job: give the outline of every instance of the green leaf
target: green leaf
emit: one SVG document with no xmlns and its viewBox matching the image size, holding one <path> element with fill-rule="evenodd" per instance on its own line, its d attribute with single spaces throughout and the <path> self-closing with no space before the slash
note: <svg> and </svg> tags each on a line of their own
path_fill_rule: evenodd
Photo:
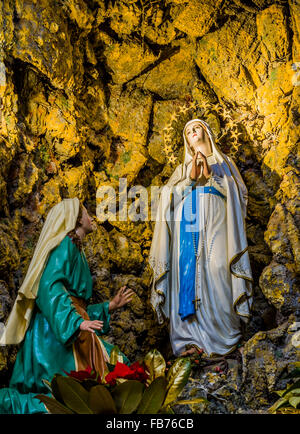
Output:
<svg viewBox="0 0 300 434">
<path fill-rule="evenodd" d="M 57 384 L 57 378 L 63 376 L 60 374 L 55 374 L 51 382 L 51 388 L 53 396 L 56 400 L 63 404 L 65 404 L 64 402 L 61 394 Z"/>
<path fill-rule="evenodd" d="M 48 380 L 44 379 L 42 379 L 43 384 L 45 385 L 49 392 L 51 392 L 52 395 L 52 391 L 51 384 Z"/>
<path fill-rule="evenodd" d="M 167 407 L 162 407 L 158 413 L 159 414 L 175 414 L 175 413 L 171 407 L 169 406 L 165 406 Z"/>
<path fill-rule="evenodd" d="M 76 413 L 81 414 L 93 414 L 92 410 L 88 406 L 87 402 L 88 400 L 88 396 L 89 392 L 81 386 L 81 384 L 72 378 L 68 377 L 58 376 L 56 379 L 58 388 L 62 398 L 66 406 L 67 406 Z"/>
<path fill-rule="evenodd" d="M 296 378 L 300 377 L 300 367 L 296 367 L 295 369 L 288 374 L 288 378 Z"/>
<path fill-rule="evenodd" d="M 121 378 L 116 378 L 116 384 L 119 385 L 120 384 L 129 381 L 127 379 L 123 378 L 119 377 Z"/>
<path fill-rule="evenodd" d="M 300 388 L 300 380 L 297 380 L 296 382 L 291 385 L 286 389 L 284 394 L 282 395 L 284 396 L 294 389 L 296 389 Z"/>
<path fill-rule="evenodd" d="M 289 393 L 293 395 L 295 395 L 299 396 L 300 394 L 300 388 L 293 388 L 295 389 L 291 389 Z"/>
<path fill-rule="evenodd" d="M 134 412 L 138 406 L 142 398 L 142 396 L 145 386 L 141 382 L 134 380 L 129 380 L 125 382 L 116 386 L 112 392 L 113 399 L 114 399 L 117 410 L 118 413 L 123 414 L 130 414 Z"/>
<path fill-rule="evenodd" d="M 52 414 L 73 414 L 75 413 L 68 408 L 63 405 L 53 398 L 40 394 L 41 395 L 36 395 L 35 398 L 39 399 L 41 403 L 42 401 L 46 407 L 47 411 Z"/>
<path fill-rule="evenodd" d="M 268 410 L 269 413 L 273 413 L 279 408 L 288 402 L 286 398 L 284 397 L 285 398 L 281 398 L 274 403 Z"/>
<path fill-rule="evenodd" d="M 280 390 L 278 391 L 274 391 L 274 394 L 275 392 L 278 396 L 282 397 L 283 395 L 286 391 L 287 390 Z"/>
<path fill-rule="evenodd" d="M 293 407 L 289 406 L 287 407 L 282 407 L 275 413 L 278 414 L 300 414 L 300 409 L 297 409 Z"/>
<path fill-rule="evenodd" d="M 293 399 L 293 398 L 297 398 L 300 394 L 300 380 L 296 380 L 293 384 L 289 385 L 288 386 L 285 390 L 278 391 L 274 391 L 280 396 L 280 399 L 275 402 L 269 409 L 268 412 L 273 413 L 278 409 L 283 406 L 288 405 L 291 401 L 294 403 L 298 402 L 297 399 Z M 298 366 L 295 367 L 298 369 Z"/>
<path fill-rule="evenodd" d="M 296 402 L 296 399 L 294 400 L 293 398 L 298 398 L 300 395 L 300 388 L 292 388 L 292 386 L 288 388 L 289 392 L 285 391 L 284 395 L 278 400 L 274 403 L 272 407 L 270 407 L 268 411 L 270 412 L 274 412 L 275 411 L 282 406 L 287 404 L 292 402 Z"/>
<path fill-rule="evenodd" d="M 96 414 L 113 414 L 117 413 L 117 410 L 111 394 L 106 388 L 106 387 L 102 385 L 98 385 L 91 388 L 89 393 L 88 400 L 88 404 L 92 411 Z"/>
<path fill-rule="evenodd" d="M 165 376 L 166 363 L 162 355 L 155 349 L 150 351 L 146 354 L 146 355 L 144 359 L 144 363 L 148 372 L 149 372 L 149 379 L 150 383 L 156 378 L 163 376 Z"/>
<path fill-rule="evenodd" d="M 91 379 L 85 379 L 81 381 L 80 380 L 80 384 L 88 391 L 90 391 L 91 388 L 99 385 L 99 382 L 95 381 L 97 380 Z"/>
<path fill-rule="evenodd" d="M 166 392 L 167 382 L 165 377 L 158 377 L 152 382 L 148 388 L 146 388 L 143 394 L 142 399 L 138 408 L 137 411 L 138 414 L 156 414 L 160 409 L 164 400 Z"/>
<path fill-rule="evenodd" d="M 295 408 L 297 408 L 297 407 L 300 402 L 300 396 L 294 396 L 289 399 L 289 403 Z"/>
<path fill-rule="evenodd" d="M 168 386 L 167 387 L 167 394 L 164 402 L 164 406 L 165 406 L 176 400 L 177 396 L 180 394 L 187 382 L 191 371 L 191 364 L 188 358 L 178 358 L 169 370 L 167 377 Z"/>
</svg>

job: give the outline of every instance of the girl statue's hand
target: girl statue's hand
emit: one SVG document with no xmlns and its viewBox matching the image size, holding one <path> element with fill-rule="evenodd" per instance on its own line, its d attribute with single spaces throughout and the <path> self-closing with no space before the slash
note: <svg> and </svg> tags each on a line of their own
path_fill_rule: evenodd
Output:
<svg viewBox="0 0 300 434">
<path fill-rule="evenodd" d="M 117 294 L 114 297 L 110 302 L 109 305 L 109 311 L 115 310 L 121 307 L 130 302 L 134 293 L 132 289 L 128 288 L 126 291 L 126 285 L 122 287 L 121 287 Z"/>
<path fill-rule="evenodd" d="M 85 331 L 87 331 L 95 333 L 95 330 L 101 330 L 103 327 L 103 321 L 93 320 L 95 321 L 84 320 L 80 325 L 80 330 Z"/>
</svg>

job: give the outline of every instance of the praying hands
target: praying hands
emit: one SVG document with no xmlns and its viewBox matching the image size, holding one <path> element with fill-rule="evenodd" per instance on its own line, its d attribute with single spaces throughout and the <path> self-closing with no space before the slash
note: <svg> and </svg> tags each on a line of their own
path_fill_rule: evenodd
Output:
<svg viewBox="0 0 300 434">
<path fill-rule="evenodd" d="M 194 155 L 193 158 L 192 167 L 190 176 L 192 180 L 198 180 L 201 173 L 201 165 L 203 165 L 203 173 L 202 171 L 203 176 L 207 179 L 210 175 L 211 170 L 207 162 L 206 156 L 201 152 L 202 151 L 197 150 Z M 198 164 L 197 160 L 201 162 Z"/>
</svg>

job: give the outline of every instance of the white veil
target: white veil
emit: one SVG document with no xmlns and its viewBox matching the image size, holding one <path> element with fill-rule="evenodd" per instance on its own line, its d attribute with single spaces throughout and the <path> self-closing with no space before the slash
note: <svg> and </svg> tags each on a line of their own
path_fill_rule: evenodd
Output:
<svg viewBox="0 0 300 434">
<path fill-rule="evenodd" d="M 6 325 L 1 331 L 0 345 L 17 344 L 23 340 L 31 319 L 41 277 L 51 251 L 62 241 L 69 231 L 74 230 L 79 210 L 80 202 L 76 196 L 75 198 L 64 199 L 53 207 L 51 209 L 48 214 L 39 237 L 34 253 L 23 282 L 19 290 L 12 310 L 8 318 Z"/>
</svg>

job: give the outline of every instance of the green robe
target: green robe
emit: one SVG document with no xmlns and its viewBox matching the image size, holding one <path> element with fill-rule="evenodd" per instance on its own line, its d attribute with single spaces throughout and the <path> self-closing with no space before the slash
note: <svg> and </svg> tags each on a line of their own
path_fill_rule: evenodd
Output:
<svg viewBox="0 0 300 434">
<path fill-rule="evenodd" d="M 62 241 L 50 254 L 41 278 L 37 295 L 34 311 L 22 345 L 18 352 L 9 386 L 0 390 L 0 413 L 22 414 L 27 413 L 46 413 L 46 408 L 34 396 L 39 393 L 50 395 L 48 390 L 43 383 L 42 379 L 50 381 L 56 372 L 64 375 L 64 371 L 69 372 L 75 369 L 75 362 L 72 345 L 80 331 L 79 327 L 83 319 L 77 312 L 69 295 L 81 298 L 88 301 L 92 294 L 92 278 L 86 258 L 67 235 Z M 100 320 L 104 322 L 102 330 L 96 332 L 98 336 L 105 334 L 109 331 L 110 314 L 108 310 L 109 301 L 99 304 L 89 305 L 86 310 L 91 320 Z M 102 340 L 109 355 L 114 346 Z M 122 354 L 125 363 L 129 363 L 128 359 Z"/>
</svg>

